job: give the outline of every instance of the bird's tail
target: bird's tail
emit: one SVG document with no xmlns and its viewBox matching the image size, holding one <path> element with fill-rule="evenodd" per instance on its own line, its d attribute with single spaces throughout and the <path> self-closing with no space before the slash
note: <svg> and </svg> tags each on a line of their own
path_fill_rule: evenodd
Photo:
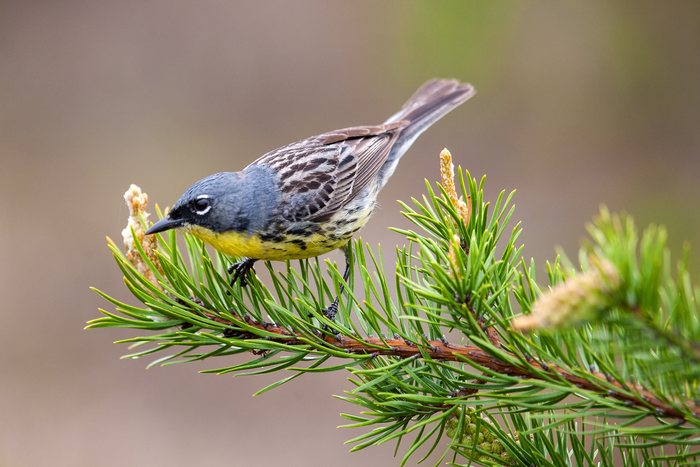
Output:
<svg viewBox="0 0 700 467">
<path fill-rule="evenodd" d="M 385 123 L 391 123 L 405 120 L 411 122 L 402 131 L 386 160 L 378 173 L 380 188 L 384 185 L 393 173 L 400 159 L 420 134 L 430 126 L 449 112 L 473 96 L 476 92 L 471 85 L 460 83 L 456 80 L 443 80 L 435 79 L 424 83 L 404 105 L 401 110 L 388 119 Z"/>
</svg>

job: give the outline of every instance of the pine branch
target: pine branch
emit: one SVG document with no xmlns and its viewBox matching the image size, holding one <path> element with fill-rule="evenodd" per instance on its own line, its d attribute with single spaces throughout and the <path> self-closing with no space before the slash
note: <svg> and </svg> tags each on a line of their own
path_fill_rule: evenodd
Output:
<svg viewBox="0 0 700 467">
<path fill-rule="evenodd" d="M 277 325 L 270 323 L 259 323 L 247 316 L 241 318 L 227 319 L 219 317 L 214 311 L 206 313 L 208 318 L 219 323 L 237 327 L 244 323 L 247 327 L 280 337 L 268 337 L 270 341 L 283 343 L 288 346 L 307 346 L 315 341 L 317 350 L 329 345 L 344 350 L 348 353 L 367 355 L 374 357 L 379 355 L 401 359 L 416 358 L 424 358 L 438 361 L 469 362 L 506 376 L 523 378 L 542 379 L 543 374 L 553 375 L 580 389 L 598 393 L 622 401 L 627 405 L 653 409 L 653 413 L 658 416 L 676 418 L 681 422 L 685 422 L 686 413 L 661 400 L 652 393 L 631 382 L 619 382 L 601 373 L 589 372 L 585 377 L 577 375 L 557 366 L 533 361 L 531 357 L 525 356 L 525 365 L 515 365 L 512 361 L 522 358 L 511 353 L 504 353 L 508 358 L 498 358 L 476 346 L 466 346 L 451 343 L 445 340 L 427 341 L 425 345 L 408 342 L 403 339 L 357 338 L 340 335 L 331 335 L 319 333 L 299 336 Z M 688 407 L 695 418 L 700 418 L 700 408 L 690 401 L 684 401 L 680 404 Z M 257 339 L 260 335 L 250 332 L 235 333 L 238 339 Z"/>
<path fill-rule="evenodd" d="M 109 246 L 124 275 L 125 285 L 144 306 L 127 305 L 99 291 L 117 310 L 88 323 L 90 327 L 127 327 L 148 333 L 122 341 L 137 349 L 128 358 L 175 351 L 150 363 L 163 365 L 250 353 L 255 357 L 242 363 L 206 371 L 212 373 L 260 374 L 286 370 L 294 373 L 257 392 L 262 393 L 308 372 L 350 371 L 356 388 L 340 398 L 361 408 L 362 415 L 345 415 L 357 429 L 373 428 L 354 439 L 355 449 L 415 436 L 401 464 L 431 439 L 428 454 L 436 449 L 444 433 L 450 440 L 440 461 L 449 453 L 483 463 L 559 466 L 598 462 L 611 465 L 614 453 L 627 452 L 630 466 L 639 458 L 650 464 L 680 465 L 695 458 L 694 446 L 700 445 L 700 369 L 698 361 L 700 287 L 691 286 L 685 254 L 673 279 L 663 229 L 651 227 L 639 236 L 629 216 L 611 216 L 604 208 L 589 232 L 593 241 L 581 251 L 579 273 L 563 255 L 547 267 L 552 290 L 544 293 L 536 281 L 534 262 L 527 266 L 516 246 L 520 225 L 505 233 L 514 209 L 502 191 L 492 207 L 483 200 L 483 184 L 459 171 L 462 199 L 456 194 L 449 154 L 442 153 L 443 184 L 436 191 L 427 183 L 428 196 L 401 207 L 420 232 L 394 229 L 409 241 L 398 253 L 393 294 L 381 255 L 357 241 L 351 249 L 356 265 L 347 284 L 335 265 L 328 263 L 325 272 L 316 258 L 276 271 L 268 264 L 270 288 L 252 276 L 247 287 L 230 286 L 224 272 L 233 260 L 218 253 L 212 257 L 200 240 L 185 234 L 184 256 L 173 232 L 155 242 L 143 240 L 145 199 L 134 191 L 126 255 L 112 242 Z M 343 283 L 345 290 L 335 322 L 329 321 L 321 311 Z M 654 416 L 657 426 L 637 427 L 637 422 Z M 443 336 L 463 336 L 460 342 L 450 342 Z M 659 446 L 667 447 L 673 454 L 658 454 Z M 334 358 L 342 363 L 327 366 Z"/>
</svg>

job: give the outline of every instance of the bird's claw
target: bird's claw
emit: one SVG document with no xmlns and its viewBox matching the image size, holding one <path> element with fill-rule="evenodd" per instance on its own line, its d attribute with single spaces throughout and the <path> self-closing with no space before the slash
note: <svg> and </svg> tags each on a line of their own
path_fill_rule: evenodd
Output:
<svg viewBox="0 0 700 467">
<path fill-rule="evenodd" d="M 228 269 L 228 273 L 233 275 L 230 281 L 230 285 L 232 288 L 236 281 L 239 280 L 241 286 L 244 287 L 248 285 L 248 282 L 246 278 L 247 274 L 252 270 L 254 273 L 253 265 L 258 260 L 251 258 L 246 258 L 231 265 Z"/>
<path fill-rule="evenodd" d="M 335 322 L 335 318 L 338 312 L 339 298 L 340 297 L 336 297 L 329 307 L 322 310 L 323 315 L 332 322 Z M 334 334 L 338 334 L 338 331 L 330 328 L 324 324 L 322 327 L 323 330 L 332 332 Z"/>
</svg>

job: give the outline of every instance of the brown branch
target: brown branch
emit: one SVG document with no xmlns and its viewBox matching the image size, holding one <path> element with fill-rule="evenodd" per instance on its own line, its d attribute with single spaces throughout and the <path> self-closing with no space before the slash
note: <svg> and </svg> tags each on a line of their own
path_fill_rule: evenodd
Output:
<svg viewBox="0 0 700 467">
<path fill-rule="evenodd" d="M 615 380 L 600 373 L 590 372 L 587 379 L 554 365 L 548 365 L 529 359 L 529 364 L 535 371 L 530 370 L 525 366 L 517 365 L 499 360 L 478 347 L 453 344 L 441 341 L 430 341 L 424 344 L 409 343 L 401 339 L 382 339 L 371 337 L 361 339 L 340 335 L 321 334 L 303 337 L 333 346 L 344 349 L 349 353 L 388 356 L 398 358 L 408 358 L 426 356 L 433 360 L 458 362 L 466 360 L 503 375 L 535 379 L 543 379 L 539 372 L 554 375 L 578 388 L 602 394 L 625 402 L 627 405 L 655 409 L 655 415 L 685 420 L 685 414 L 638 385 L 633 385 L 636 392 L 633 396 L 618 391 L 630 392 L 629 385 Z M 307 341 L 303 341 L 282 327 L 271 323 L 260 323 L 247 316 L 243 319 L 237 318 L 229 320 L 208 312 L 207 317 L 222 324 L 235 326 L 244 322 L 247 326 L 280 336 L 271 340 L 290 345 L 309 345 Z M 694 417 L 700 418 L 700 407 L 686 401 Z M 237 333 L 237 337 L 244 339 L 249 338 L 260 338 L 255 334 L 243 331 Z M 597 379 L 599 383 L 590 380 Z"/>
<path fill-rule="evenodd" d="M 486 321 L 482 318 L 477 318 L 477 322 L 478 324 L 484 332 L 487 338 L 492 345 L 500 350 L 502 348 L 499 337 L 498 333 L 493 325 L 487 326 Z M 474 311 L 469 306 L 469 310 L 475 315 Z"/>
</svg>

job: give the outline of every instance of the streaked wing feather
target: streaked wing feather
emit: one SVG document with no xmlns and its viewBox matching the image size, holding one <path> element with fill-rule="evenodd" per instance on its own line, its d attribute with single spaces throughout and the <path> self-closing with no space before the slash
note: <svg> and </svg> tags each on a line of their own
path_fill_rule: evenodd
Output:
<svg viewBox="0 0 700 467">
<path fill-rule="evenodd" d="M 376 174 L 379 169 L 384 163 L 396 139 L 400 133 L 400 129 L 368 137 L 345 141 L 346 151 L 354 154 L 358 161 L 358 169 L 352 190 L 352 196 L 358 194 Z"/>
<path fill-rule="evenodd" d="M 363 137 L 377 135 L 401 128 L 405 126 L 410 122 L 407 121 L 401 121 L 392 123 L 373 126 L 367 126 L 351 127 L 333 131 L 309 138 L 301 142 L 312 141 L 318 141 L 320 144 L 327 145 L 339 142 L 353 138 Z"/>
<path fill-rule="evenodd" d="M 267 165 L 278 173 L 283 200 L 280 214 L 289 219 L 297 221 L 306 220 L 321 220 L 329 217 L 354 198 L 367 184 L 382 166 L 401 131 L 408 122 L 402 121 L 384 125 L 347 128 L 323 134 L 285 146 L 264 155 L 250 165 Z"/>
<path fill-rule="evenodd" d="M 327 145 L 339 146 L 341 150 L 339 156 L 340 161 L 337 182 L 337 195 L 333 197 L 326 207 L 313 217 L 319 219 L 330 216 L 354 198 L 367 184 L 374 177 L 385 161 L 402 128 L 407 125 L 407 120 L 388 124 L 373 126 L 352 127 L 327 133 L 311 138 Z M 355 165 L 355 170 L 352 177 L 347 176 L 348 172 L 342 164 L 346 163 L 350 166 L 349 162 L 354 159 Z"/>
</svg>

